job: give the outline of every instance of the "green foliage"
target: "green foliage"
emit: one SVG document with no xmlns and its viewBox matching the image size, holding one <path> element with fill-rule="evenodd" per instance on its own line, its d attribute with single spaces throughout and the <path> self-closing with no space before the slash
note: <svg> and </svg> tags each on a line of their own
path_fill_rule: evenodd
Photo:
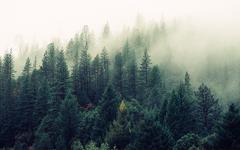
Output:
<svg viewBox="0 0 240 150">
<path fill-rule="evenodd" d="M 143 120 L 139 122 L 139 126 L 136 134 L 134 138 L 135 138 L 134 147 L 135 148 L 139 150 L 149 149 L 154 150 L 166 150 L 171 149 L 172 146 L 174 141 L 168 128 L 164 126 L 158 121 L 153 118 L 157 118 L 153 116 L 155 115 L 147 114 L 149 113 L 145 114 L 144 120 Z"/>
<path fill-rule="evenodd" d="M 228 109 L 228 110 L 225 115 L 224 114 L 223 120 L 219 125 L 219 127 L 216 133 L 216 144 L 215 142 L 216 149 L 222 150 L 227 149 L 231 150 L 235 150 L 240 148 L 240 128 L 239 130 L 240 122 L 240 117 L 239 106 L 238 108 L 235 104 L 231 104 Z"/>
<path fill-rule="evenodd" d="M 19 95 L 17 111 L 18 123 L 18 130 L 22 132 L 25 132 L 33 130 L 34 120 L 33 115 L 34 111 L 34 107 L 35 101 L 33 94 L 33 89 L 31 86 L 31 65 L 29 57 L 26 62 L 23 70 L 22 75 L 19 82 L 20 86 L 20 91 Z"/>
<path fill-rule="evenodd" d="M 107 134 L 106 136 L 106 140 L 109 145 L 111 148 L 115 147 L 120 150 L 124 150 L 126 146 L 130 143 L 131 139 L 130 129 L 129 129 L 127 117 L 126 117 L 128 109 L 126 107 L 125 103 L 122 101 L 119 107 L 118 115 L 117 118 L 110 127 L 110 129 Z"/>
<path fill-rule="evenodd" d="M 239 134 L 240 115 L 237 106 L 231 105 L 227 113 L 222 117 L 218 100 L 210 88 L 203 84 L 195 92 L 188 72 L 186 72 L 184 80 L 176 87 L 179 73 L 172 74 L 173 70 L 170 63 L 155 65 L 151 66 L 151 59 L 149 53 L 155 40 L 160 37 L 165 41 L 166 31 L 164 24 L 160 26 L 154 26 L 151 30 L 146 32 L 136 29 L 131 36 L 127 37 L 122 45 L 111 43 L 109 55 L 105 46 L 109 37 L 109 26 L 105 25 L 103 36 L 102 51 L 91 60 L 91 54 L 94 46 L 92 35 L 89 31 L 88 26 L 84 26 L 82 32 L 70 40 L 65 51 L 59 51 L 54 42 L 48 45 L 39 68 L 35 61 L 33 68 L 28 58 L 21 75 L 14 78 L 13 57 L 11 53 L 5 55 L 4 60 L 0 59 L 0 148 L 28 149 L 45 150 L 107 150 L 112 149 L 125 150 L 148 150 L 189 149 L 193 150 L 202 149 L 239 149 Z M 120 52 L 112 53 L 112 49 L 120 48 Z M 218 128 L 214 128 L 219 121 Z M 198 137 L 197 133 L 205 138 Z M 141 60 L 140 55 L 144 54 Z M 140 62 L 139 69 L 137 63 Z M 68 67 L 73 68 L 68 71 Z"/>
<path fill-rule="evenodd" d="M 203 134 L 207 134 L 212 133 L 216 124 L 220 117 L 220 111 L 221 113 L 220 107 L 218 103 L 218 99 L 216 99 L 214 95 L 211 92 L 211 91 L 206 85 L 202 84 L 198 89 L 197 93 L 196 91 L 197 103 L 197 109 L 198 119 L 199 129 L 201 129 L 200 133 Z"/>
<path fill-rule="evenodd" d="M 36 137 L 37 139 L 33 147 L 34 147 L 35 150 L 44 150 L 42 149 L 46 150 L 50 150 L 52 149 L 52 145 L 48 134 L 46 133 L 41 133 L 41 135 L 39 135 Z"/>
<path fill-rule="evenodd" d="M 150 70 L 151 60 L 147 49 L 145 49 L 144 54 L 141 61 L 139 73 L 138 82 L 138 97 L 136 97 L 140 100 L 143 100 L 145 98 L 145 94 L 144 94 L 147 90 L 149 86 L 149 78 Z"/>
<path fill-rule="evenodd" d="M 191 131 L 194 132 L 195 122 L 195 115 L 191 99 L 189 99 L 188 93 L 184 84 L 182 83 L 180 83 L 179 88 L 178 86 L 177 93 L 174 91 L 173 90 L 171 97 L 168 107 L 168 109 L 166 117 L 166 123 L 170 129 L 173 134 L 175 139 L 177 139 Z"/>
<path fill-rule="evenodd" d="M 215 134 L 211 134 L 206 137 L 204 137 L 201 141 L 201 148 L 205 150 L 205 149 L 208 150 L 213 150 L 215 145 L 216 139 L 216 134 L 214 133 Z"/>
<path fill-rule="evenodd" d="M 84 150 L 83 146 L 79 140 L 75 140 L 72 145 L 71 148 L 73 150 Z"/>
<path fill-rule="evenodd" d="M 121 94 L 123 94 L 123 60 L 122 55 L 123 54 L 119 53 L 115 56 L 114 68 L 113 79 L 113 83 L 114 87 L 118 93 L 119 92 Z"/>
<path fill-rule="evenodd" d="M 63 102 L 62 102 L 57 120 L 57 124 L 59 129 L 60 129 L 59 133 L 59 137 L 65 148 L 70 149 L 72 143 L 74 138 L 76 137 L 78 132 L 79 116 L 78 110 L 77 103 L 76 99 L 69 93 L 68 94 Z"/>
<path fill-rule="evenodd" d="M 68 83 L 68 78 L 69 74 L 66 62 L 65 60 L 63 51 L 59 51 L 61 52 L 57 55 L 56 60 L 56 75 L 55 82 L 54 93 L 55 91 L 54 95 L 56 98 L 57 99 L 60 101 L 64 100 L 65 97 L 67 93 Z"/>
<path fill-rule="evenodd" d="M 199 136 L 195 134 L 190 133 L 188 134 L 187 134 L 183 136 L 178 140 L 177 141 L 173 148 L 173 150 L 182 150 L 197 149 L 200 145 L 200 138 Z"/>
<path fill-rule="evenodd" d="M 11 53 L 6 53 L 8 54 L 5 54 L 2 65 L 2 71 L 1 78 L 3 79 L 1 85 L 2 83 L 2 87 L 3 91 L 1 91 L 2 98 L 1 99 L 1 107 L 2 111 L 0 115 L 1 119 L 0 122 L 0 147 L 5 146 L 9 146 L 13 144 L 14 140 L 14 130 L 16 127 L 15 107 L 16 107 L 15 103 L 16 101 L 14 93 L 14 78 L 13 61 L 13 57 Z"/>
</svg>

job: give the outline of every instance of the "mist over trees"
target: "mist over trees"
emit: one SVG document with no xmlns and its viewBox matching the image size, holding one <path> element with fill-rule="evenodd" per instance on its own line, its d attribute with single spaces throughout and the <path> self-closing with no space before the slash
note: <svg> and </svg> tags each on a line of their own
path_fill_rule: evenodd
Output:
<svg viewBox="0 0 240 150">
<path fill-rule="evenodd" d="M 240 149 L 240 116 L 238 100 L 239 96 L 238 92 L 239 86 L 235 84 L 231 86 L 232 81 L 238 82 L 234 66 L 229 63 L 220 62 L 225 66 L 221 67 L 212 60 L 213 56 L 208 53 L 206 64 L 202 62 L 203 68 L 195 64 L 194 69 L 183 60 L 182 64 L 174 55 L 178 54 L 174 44 L 178 38 L 172 38 L 180 33 L 177 25 L 168 25 L 164 22 L 147 25 L 139 18 L 134 29 L 125 29 L 125 32 L 119 35 L 114 35 L 108 23 L 104 26 L 102 34 L 98 42 L 88 26 L 84 26 L 81 32 L 76 34 L 65 44 L 53 42 L 48 44 L 42 51 L 31 54 L 21 55 L 25 62 L 18 61 L 11 51 L 5 54 L 0 60 L 0 148 L 12 148 L 18 150 L 34 149 L 39 150 L 108 150 L 112 149 L 123 150 L 147 149 L 152 150 L 165 150 L 172 149 L 177 150 L 208 149 L 233 150 Z M 16 72 L 16 66 L 20 62 L 22 67 L 21 72 Z M 155 50 L 159 48 L 159 53 Z"/>
</svg>

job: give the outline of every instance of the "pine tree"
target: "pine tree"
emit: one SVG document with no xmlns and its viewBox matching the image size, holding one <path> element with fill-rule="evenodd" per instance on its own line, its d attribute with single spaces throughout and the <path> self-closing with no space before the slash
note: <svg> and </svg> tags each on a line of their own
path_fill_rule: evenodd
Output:
<svg viewBox="0 0 240 150">
<path fill-rule="evenodd" d="M 198 89 L 197 93 L 196 91 L 197 103 L 197 111 L 198 117 L 199 129 L 203 129 L 200 132 L 200 133 L 205 135 L 210 133 L 214 131 L 213 130 L 216 124 L 219 120 L 220 116 L 220 107 L 218 103 L 218 98 L 217 100 L 211 92 L 211 91 L 206 85 L 202 84 Z"/>
<path fill-rule="evenodd" d="M 138 90 L 138 99 L 143 100 L 143 99 L 145 96 L 144 94 L 148 88 L 149 84 L 149 78 L 150 68 L 151 62 L 150 57 L 148 53 L 148 51 L 149 50 L 145 49 L 144 54 L 142 58 L 142 59 L 139 72 Z"/>
<path fill-rule="evenodd" d="M 103 39 L 105 39 L 109 38 L 110 34 L 110 28 L 108 23 L 106 23 L 104 27 L 102 35 Z"/>
<path fill-rule="evenodd" d="M 89 102 L 89 98 L 90 86 L 90 57 L 88 53 L 88 44 L 87 41 L 85 46 L 81 51 L 80 56 L 79 67 L 78 72 L 79 70 L 79 76 L 78 78 L 79 82 L 78 86 L 80 87 L 81 93 L 78 95 L 77 95 L 81 105 L 84 105 Z"/>
<path fill-rule="evenodd" d="M 2 113 L 3 109 L 3 89 L 4 91 L 3 86 L 3 82 L 2 67 L 2 60 L 0 56 L 0 120 L 3 120 L 1 119 L 2 117 L 3 111 Z"/>
<path fill-rule="evenodd" d="M 240 127 L 239 129 L 240 123 L 240 116 L 239 109 L 235 104 L 231 104 L 228 109 L 228 110 L 225 114 L 222 121 L 219 125 L 216 135 L 215 149 L 224 150 L 228 149 L 229 150 L 233 150 L 240 149 Z"/>
<path fill-rule="evenodd" d="M 49 103 L 51 99 L 50 88 L 48 83 L 46 79 L 42 79 L 41 83 L 40 81 L 40 86 L 37 92 L 37 97 L 34 108 L 34 118 L 35 126 L 38 126 L 41 122 L 41 121 L 47 114 L 49 106 Z"/>
<path fill-rule="evenodd" d="M 106 136 L 106 140 L 110 147 L 112 148 L 114 147 L 120 150 L 124 150 L 126 146 L 130 143 L 131 137 L 131 136 L 128 124 L 127 116 L 127 109 L 126 105 L 123 100 L 119 106 L 117 118 L 113 123 L 111 126 L 109 131 Z"/>
<path fill-rule="evenodd" d="M 168 103 L 168 99 L 165 99 L 163 103 L 162 104 L 159 114 L 159 119 L 162 124 L 166 123 L 165 122 L 166 117 L 167 113 L 168 109 L 167 111 L 168 107 L 167 109 Z"/>
<path fill-rule="evenodd" d="M 162 85 L 160 75 L 160 71 L 158 66 L 153 66 L 153 67 L 150 72 L 149 77 L 149 88 L 146 92 L 147 97 L 147 101 L 144 103 L 147 104 L 149 106 L 157 106 L 159 107 L 161 105 L 162 97 L 161 85 Z"/>
<path fill-rule="evenodd" d="M 0 125 L 0 147 L 13 145 L 14 140 L 15 122 L 14 122 L 16 118 L 15 117 L 15 108 L 14 85 L 14 79 L 13 60 L 12 53 L 7 53 L 9 54 L 5 54 L 3 61 L 2 68 L 2 77 L 3 81 L 2 84 L 3 88 L 2 95 L 2 112 L 0 120 L 1 124 Z"/>
<path fill-rule="evenodd" d="M 60 130 L 58 140 L 62 138 L 63 141 L 61 141 L 64 146 L 66 149 L 70 149 L 71 147 L 71 145 L 74 139 L 77 135 L 78 131 L 79 118 L 79 114 L 76 100 L 69 92 L 65 99 L 62 103 L 60 108 L 59 115 L 57 119 L 57 124 Z"/>
<path fill-rule="evenodd" d="M 149 77 L 150 69 L 151 61 L 150 57 L 148 53 L 148 51 L 149 50 L 145 49 L 141 64 L 140 69 L 140 77 L 142 81 L 143 87 L 146 88 L 149 86 Z"/>
<path fill-rule="evenodd" d="M 30 133 L 33 129 L 33 118 L 34 106 L 35 100 L 33 99 L 31 83 L 31 65 L 29 57 L 26 61 L 22 74 L 20 84 L 20 93 L 18 103 L 18 110 L 17 108 L 18 113 L 18 117 L 19 121 L 18 126 L 19 124 L 19 130 L 23 132 L 27 132 L 30 131 Z"/>
<path fill-rule="evenodd" d="M 186 72 L 185 75 L 185 86 L 187 91 L 190 91 L 191 89 L 190 76 L 188 72 Z"/>
<path fill-rule="evenodd" d="M 40 86 L 40 80 L 42 80 L 42 76 L 40 76 L 40 73 L 38 69 L 37 71 L 37 63 L 36 56 L 34 62 L 33 66 L 33 70 L 31 76 L 30 83 L 32 98 L 34 102 L 34 108 L 37 102 L 38 92 L 38 90 Z M 35 128 L 36 127 L 36 123 L 34 120 L 35 124 Z M 35 117 L 34 118 L 35 120 Z"/>
<path fill-rule="evenodd" d="M 98 54 L 94 59 L 91 66 L 91 77 L 92 81 L 91 82 L 91 88 L 93 91 L 94 92 L 90 95 L 96 104 L 99 99 L 102 93 L 101 94 L 102 89 L 101 84 L 102 80 L 101 82 L 103 76 L 102 71 L 101 63 L 100 62 L 100 58 Z"/>
<path fill-rule="evenodd" d="M 122 55 L 123 54 L 119 53 L 115 56 L 114 68 L 113 79 L 113 83 L 114 87 L 118 93 L 119 92 L 121 94 L 123 94 L 123 62 Z"/>
<path fill-rule="evenodd" d="M 184 84 L 182 83 L 181 82 L 177 90 L 177 93 L 173 92 L 172 95 L 171 99 L 169 103 L 166 119 L 166 122 L 173 134 L 175 139 L 177 139 L 189 132 L 193 132 L 194 130 L 195 125 L 194 115 L 192 107 L 192 102 L 188 99 Z"/>
<path fill-rule="evenodd" d="M 104 47 L 100 55 L 101 71 L 100 76 L 101 74 L 100 81 L 101 93 L 103 93 L 108 84 L 109 80 L 109 68 L 110 62 L 108 54 L 106 48 Z"/>
<path fill-rule="evenodd" d="M 75 34 L 74 38 L 72 40 L 71 38 L 67 45 L 66 52 L 66 57 L 68 61 L 74 65 L 75 62 L 78 61 L 79 57 L 79 53 L 82 45 L 81 44 L 83 43 L 81 43 L 79 34 Z"/>
<path fill-rule="evenodd" d="M 80 84 L 79 73 L 79 66 L 78 61 L 74 61 L 74 64 L 72 69 L 71 78 L 71 85 L 73 92 L 72 90 L 73 95 L 77 97 L 78 102 L 79 102 L 79 98 L 81 93 L 80 91 L 81 91 L 79 84 Z"/>
<path fill-rule="evenodd" d="M 127 40 L 124 45 L 122 52 L 123 61 L 126 65 L 128 63 L 130 56 L 129 58 L 130 54 L 130 49 L 128 40 Z"/>
<path fill-rule="evenodd" d="M 128 60 L 127 69 L 127 73 L 128 77 L 127 81 L 128 83 L 128 87 L 127 92 L 128 90 L 128 96 L 133 97 L 131 98 L 136 98 L 137 92 L 136 85 L 137 87 L 136 83 L 137 85 L 136 81 L 137 83 L 137 68 L 136 59 L 135 52 L 133 49 L 130 53 L 131 58 L 132 59 Z"/>
<path fill-rule="evenodd" d="M 177 139 L 175 146 L 174 144 L 173 150 L 188 150 L 192 148 L 190 147 L 196 147 L 198 150 L 200 146 L 200 137 L 198 135 L 190 133 L 187 134 L 183 136 L 178 140 Z"/>
<path fill-rule="evenodd" d="M 136 98 L 136 87 L 137 69 L 136 58 L 134 49 L 132 49 L 130 48 L 128 40 L 127 40 L 122 50 L 122 65 L 123 63 L 122 72 L 122 85 L 123 91 L 122 96 L 126 98 L 126 99 L 131 98 Z"/>
<path fill-rule="evenodd" d="M 69 74 L 66 62 L 65 60 L 63 51 L 60 51 L 60 52 L 57 57 L 56 62 L 56 67 L 55 80 L 56 84 L 55 82 L 55 89 L 54 87 L 56 99 L 58 99 L 58 101 L 61 101 L 65 99 L 63 98 L 65 98 L 68 86 L 68 80 Z"/>
<path fill-rule="evenodd" d="M 105 91 L 100 102 L 100 114 L 105 123 L 105 127 L 108 128 L 109 123 L 115 119 L 117 114 L 117 105 L 119 102 L 119 98 L 111 85 L 108 85 L 108 86 Z"/>
<path fill-rule="evenodd" d="M 151 115 L 145 114 L 144 119 L 139 124 L 139 128 L 134 138 L 135 138 L 135 140 L 134 149 L 143 150 L 147 149 L 156 150 L 167 150 L 172 148 L 173 142 L 174 141 L 171 135 L 171 133 L 167 127 L 163 126 L 160 122 L 155 120 Z"/>
<path fill-rule="evenodd" d="M 42 64 L 41 68 L 40 68 L 43 75 L 48 81 L 51 88 L 53 88 L 55 83 L 56 64 L 56 61 L 57 51 L 54 45 L 54 43 L 50 43 L 49 45 L 48 43 L 47 49 L 44 54 L 44 56 L 42 60 Z"/>
</svg>

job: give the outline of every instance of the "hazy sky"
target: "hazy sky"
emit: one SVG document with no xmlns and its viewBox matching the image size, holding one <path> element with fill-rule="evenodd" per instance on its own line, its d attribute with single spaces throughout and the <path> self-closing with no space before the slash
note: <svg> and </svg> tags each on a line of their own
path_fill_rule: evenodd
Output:
<svg viewBox="0 0 240 150">
<path fill-rule="evenodd" d="M 0 0 L 0 51 L 1 53 L 12 47 L 14 48 L 22 40 L 27 43 L 38 42 L 48 42 L 52 39 L 57 37 L 63 39 L 67 39 L 72 36 L 75 32 L 80 31 L 82 26 L 86 24 L 97 33 L 100 32 L 103 26 L 108 21 L 113 32 L 121 30 L 123 26 L 130 26 L 134 24 L 137 14 L 141 14 L 146 20 L 152 20 L 159 21 L 163 15 L 165 19 L 171 19 L 175 18 L 180 19 L 187 19 L 196 21 L 206 25 L 211 24 L 212 27 L 218 27 L 222 30 L 233 29 L 237 29 L 240 24 L 240 0 Z"/>
</svg>

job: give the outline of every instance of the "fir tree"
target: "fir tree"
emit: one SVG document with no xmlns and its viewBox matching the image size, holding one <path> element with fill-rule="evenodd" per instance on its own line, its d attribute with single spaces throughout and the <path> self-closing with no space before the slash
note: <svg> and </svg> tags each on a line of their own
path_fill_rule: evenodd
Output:
<svg viewBox="0 0 240 150">
<path fill-rule="evenodd" d="M 89 102 L 89 95 L 88 95 L 90 91 L 90 57 L 88 53 L 88 44 L 86 41 L 85 47 L 81 50 L 80 56 L 79 67 L 78 71 L 79 71 L 78 81 L 79 81 L 78 85 L 80 88 L 81 92 L 78 96 L 77 94 L 80 104 L 83 105 L 84 105 Z"/>
<path fill-rule="evenodd" d="M 14 142 L 14 132 L 16 127 L 15 120 L 16 122 L 15 111 L 15 106 L 14 87 L 14 78 L 13 61 L 13 57 L 11 52 L 7 54 L 6 53 L 3 60 L 2 69 L 2 77 L 3 81 L 2 84 L 3 88 L 2 95 L 2 111 L 0 123 L 0 147 L 7 146 L 11 146 Z"/>
<path fill-rule="evenodd" d="M 33 118 L 34 106 L 35 100 L 33 99 L 31 83 L 31 67 L 30 59 L 28 58 L 25 64 L 25 66 L 22 73 L 22 77 L 20 85 L 20 93 L 18 103 L 18 107 L 19 121 L 19 130 L 25 132 L 33 130 Z"/>
<path fill-rule="evenodd" d="M 108 132 L 106 136 L 106 140 L 110 147 L 112 148 L 114 147 L 120 150 L 124 150 L 126 146 L 130 143 L 131 137 L 130 131 L 128 125 L 128 121 L 126 116 L 127 114 L 127 109 L 126 104 L 122 101 L 119 107 L 117 118 L 113 123 L 111 127 L 110 126 L 110 131 Z"/>
<path fill-rule="evenodd" d="M 119 53 L 115 56 L 114 68 L 113 79 L 113 83 L 114 87 L 118 93 L 119 92 L 121 94 L 123 94 L 123 62 L 122 55 L 123 54 Z"/>
<path fill-rule="evenodd" d="M 68 86 L 68 80 L 69 74 L 66 62 L 65 60 L 63 51 L 60 51 L 60 52 L 57 57 L 56 62 L 56 68 L 55 83 L 56 81 L 55 85 L 55 89 L 54 87 L 55 92 L 54 94 L 59 101 L 64 100 L 64 98 L 65 98 Z"/>
<path fill-rule="evenodd" d="M 140 66 L 139 74 L 138 85 L 138 99 L 143 100 L 145 98 L 145 94 L 144 94 L 148 88 L 149 84 L 149 77 L 151 61 L 150 57 L 148 53 L 148 51 L 149 50 L 145 49 Z"/>
<path fill-rule="evenodd" d="M 218 101 L 211 92 L 211 91 L 206 85 L 202 84 L 198 89 L 197 93 L 196 91 L 197 103 L 197 111 L 198 117 L 199 129 L 201 129 L 203 130 L 199 132 L 202 134 L 208 134 L 212 132 L 213 132 L 213 130 L 220 117 L 220 107 L 218 103 Z"/>
<path fill-rule="evenodd" d="M 74 138 L 76 137 L 78 132 L 79 116 L 77 104 L 77 102 L 76 100 L 69 92 L 65 99 L 62 103 L 60 108 L 59 115 L 57 119 L 57 124 L 60 130 L 58 140 L 62 138 L 63 141 L 61 141 L 64 146 L 66 149 L 70 149 L 71 147 L 71 143 L 72 143 Z"/>
<path fill-rule="evenodd" d="M 41 83 L 40 81 L 40 86 L 37 92 L 37 97 L 34 108 L 34 118 L 35 124 L 36 126 L 40 124 L 42 119 L 47 115 L 48 107 L 49 109 L 49 104 L 51 99 L 50 88 L 48 83 L 46 79 L 42 79 Z"/>
<path fill-rule="evenodd" d="M 173 134 L 175 138 L 176 139 L 177 139 L 189 132 L 193 132 L 193 130 L 195 126 L 195 122 L 193 114 L 192 103 L 188 98 L 186 92 L 185 87 L 183 83 L 180 83 L 177 93 L 173 92 L 172 95 L 171 99 L 169 103 L 167 115 L 166 120 L 166 122 Z"/>
<path fill-rule="evenodd" d="M 148 116 L 148 114 L 145 114 L 144 120 L 139 123 L 139 127 L 138 131 L 135 136 L 135 142 L 134 149 L 143 150 L 147 149 L 156 150 L 166 150 L 171 149 L 172 146 L 174 141 L 168 128 L 164 126 L 158 121 L 155 120 L 154 117 Z"/>
<path fill-rule="evenodd" d="M 100 86 L 102 90 L 101 89 L 101 93 L 103 93 L 109 81 L 109 68 L 110 62 L 108 54 L 106 48 L 104 47 L 100 55 L 101 71 L 101 79 Z"/>
<path fill-rule="evenodd" d="M 240 127 L 239 129 L 240 123 L 240 116 L 239 109 L 235 104 L 231 104 L 228 109 L 228 110 L 224 116 L 222 121 L 219 125 L 216 135 L 215 149 L 224 150 L 228 149 L 229 150 L 233 150 L 240 149 Z"/>
</svg>

